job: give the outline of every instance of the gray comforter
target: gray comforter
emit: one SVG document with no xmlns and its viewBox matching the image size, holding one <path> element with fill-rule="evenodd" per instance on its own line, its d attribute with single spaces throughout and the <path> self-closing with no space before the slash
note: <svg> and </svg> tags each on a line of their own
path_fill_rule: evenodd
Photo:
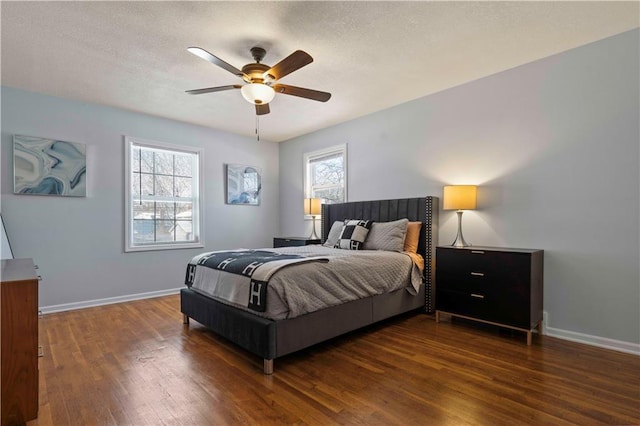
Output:
<svg viewBox="0 0 640 426">
<path fill-rule="evenodd" d="M 270 279 L 267 292 L 266 312 L 251 312 L 274 320 L 294 317 L 350 301 L 405 288 L 412 294 L 416 294 L 422 281 L 421 273 L 410 257 L 403 253 L 366 250 L 357 251 L 343 250 L 314 245 L 299 247 L 285 247 L 270 250 L 282 253 L 290 253 L 308 256 L 321 256 L 329 258 L 329 263 L 308 263 L 289 266 L 278 271 Z M 248 289 L 238 285 L 237 276 L 232 274 L 209 276 L 204 270 L 196 279 L 192 287 L 195 291 L 247 311 L 246 302 Z"/>
</svg>

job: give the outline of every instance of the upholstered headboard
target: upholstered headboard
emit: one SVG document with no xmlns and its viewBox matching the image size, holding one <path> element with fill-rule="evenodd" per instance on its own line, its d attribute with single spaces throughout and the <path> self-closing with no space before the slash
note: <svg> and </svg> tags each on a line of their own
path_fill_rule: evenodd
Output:
<svg viewBox="0 0 640 426">
<path fill-rule="evenodd" d="M 418 246 L 418 252 L 424 256 L 425 262 L 424 275 L 423 279 L 426 287 L 425 305 L 427 312 L 431 313 L 434 309 L 433 305 L 435 290 L 435 248 L 437 244 L 439 200 L 437 197 L 427 196 L 428 197 L 351 202 L 336 204 L 323 204 L 322 209 L 321 227 L 322 241 L 324 242 L 334 221 L 343 221 L 347 219 L 366 219 L 381 222 L 386 222 L 406 218 L 412 221 L 419 221 L 423 223 Z"/>
</svg>

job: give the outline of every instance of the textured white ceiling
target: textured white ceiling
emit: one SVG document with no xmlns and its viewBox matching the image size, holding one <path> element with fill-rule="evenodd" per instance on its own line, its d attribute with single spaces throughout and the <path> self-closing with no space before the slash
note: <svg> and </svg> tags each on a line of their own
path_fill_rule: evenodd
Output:
<svg viewBox="0 0 640 426">
<path fill-rule="evenodd" d="M 278 94 L 271 104 L 271 114 L 260 117 L 261 140 L 281 141 L 370 113 L 638 27 L 639 2 L 143 2 L 2 2 L 1 7 L 2 85 L 166 117 L 249 136 L 255 135 L 255 111 L 237 90 L 192 96 L 184 90 L 241 83 L 241 79 L 185 51 L 188 46 L 199 46 L 238 68 L 253 61 L 248 49 L 255 45 L 268 50 L 263 62 L 272 65 L 299 48 L 312 56 L 315 62 L 283 78 L 281 83 L 332 92 L 332 99 L 324 103 Z"/>
</svg>

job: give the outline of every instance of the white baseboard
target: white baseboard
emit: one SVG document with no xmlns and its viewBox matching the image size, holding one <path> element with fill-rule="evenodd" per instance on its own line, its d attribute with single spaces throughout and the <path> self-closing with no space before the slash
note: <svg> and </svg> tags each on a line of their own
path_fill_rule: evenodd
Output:
<svg viewBox="0 0 640 426">
<path fill-rule="evenodd" d="M 170 289 L 136 294 L 99 299 L 63 304 L 41 307 L 40 311 L 45 314 L 80 309 L 112 304 L 158 297 L 169 295 L 177 294 L 180 292 L 180 288 L 173 288 L 175 289 Z"/>
<path fill-rule="evenodd" d="M 623 352 L 636 355 L 640 355 L 640 344 L 612 339 L 603 337 L 595 336 L 577 332 L 550 327 L 548 325 L 548 312 L 543 312 L 543 326 L 542 330 L 544 335 L 545 335 L 571 341 Z"/>
</svg>

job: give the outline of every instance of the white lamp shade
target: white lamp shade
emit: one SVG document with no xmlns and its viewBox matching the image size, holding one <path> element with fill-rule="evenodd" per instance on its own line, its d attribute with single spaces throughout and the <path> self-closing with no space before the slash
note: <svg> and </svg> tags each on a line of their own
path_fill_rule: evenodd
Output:
<svg viewBox="0 0 640 426">
<path fill-rule="evenodd" d="M 274 89 L 264 84 L 257 83 L 247 84 L 241 87 L 241 92 L 244 99 L 253 104 L 267 104 L 272 101 L 275 95 Z"/>
<path fill-rule="evenodd" d="M 451 186 L 445 186 L 443 190 L 443 210 L 472 210 L 476 209 L 477 190 L 477 186 L 473 185 L 455 185 Z"/>
<path fill-rule="evenodd" d="M 304 199 L 304 214 L 307 215 L 320 215 L 321 213 L 321 199 L 319 198 L 308 198 Z"/>
</svg>

